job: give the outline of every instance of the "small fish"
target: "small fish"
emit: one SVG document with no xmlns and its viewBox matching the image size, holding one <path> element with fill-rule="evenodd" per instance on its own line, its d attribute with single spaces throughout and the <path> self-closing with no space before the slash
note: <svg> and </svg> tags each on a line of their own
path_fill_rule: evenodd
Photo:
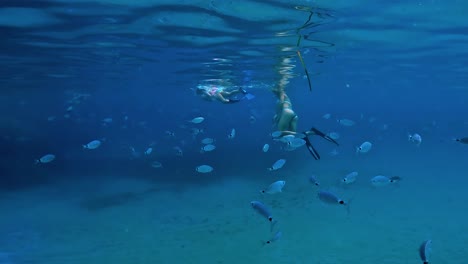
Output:
<svg viewBox="0 0 468 264">
<path fill-rule="evenodd" d="M 355 125 L 355 121 L 348 119 L 338 119 L 337 122 L 342 125 L 345 126 L 353 126 Z"/>
<path fill-rule="evenodd" d="M 280 159 L 276 161 L 272 166 L 273 167 L 268 168 L 269 171 L 272 171 L 277 170 L 282 168 L 286 162 L 286 160 L 284 159 Z"/>
<path fill-rule="evenodd" d="M 209 173 L 213 171 L 213 167 L 212 167 L 208 165 L 199 165 L 201 166 L 197 166 L 195 170 L 200 173 Z"/>
<path fill-rule="evenodd" d="M 233 128 L 228 136 L 229 139 L 231 139 L 235 138 L 236 134 L 236 130 Z"/>
<path fill-rule="evenodd" d="M 360 146 L 356 148 L 356 153 L 366 153 L 370 151 L 372 147 L 372 143 L 371 143 L 367 141 L 366 141 L 360 145 Z"/>
<path fill-rule="evenodd" d="M 275 131 L 270 134 L 272 138 L 280 138 L 283 133 L 284 132 L 279 131 Z"/>
<path fill-rule="evenodd" d="M 331 114 L 329 113 L 327 113 L 322 116 L 323 119 L 327 119 L 327 120 L 331 118 Z"/>
<path fill-rule="evenodd" d="M 389 126 L 388 124 L 383 124 L 380 129 L 384 131 L 388 130 Z"/>
<path fill-rule="evenodd" d="M 196 117 L 191 120 L 189 121 L 194 124 L 198 124 L 202 123 L 205 119 L 204 117 Z"/>
<path fill-rule="evenodd" d="M 136 151 L 137 150 L 133 147 L 130 147 L 131 157 L 132 159 L 136 159 L 140 157 L 141 155 L 141 153 Z"/>
<path fill-rule="evenodd" d="M 415 143 L 418 147 L 422 142 L 422 138 L 421 135 L 420 135 L 416 133 L 412 134 L 414 135 L 409 134 L 408 137 L 408 141 Z"/>
<path fill-rule="evenodd" d="M 287 135 L 280 137 L 279 140 L 280 141 L 287 144 L 291 142 L 295 137 L 294 135 Z"/>
<path fill-rule="evenodd" d="M 320 186 L 320 183 L 317 179 L 315 175 L 311 175 L 309 178 L 309 182 L 317 186 Z"/>
<path fill-rule="evenodd" d="M 35 159 L 35 164 L 44 163 L 48 163 L 53 161 L 54 159 L 55 161 L 56 156 L 52 154 L 47 154 L 36 160 Z"/>
<path fill-rule="evenodd" d="M 468 137 L 463 137 L 465 138 L 458 138 L 454 139 L 454 141 L 464 144 L 468 144 Z"/>
<path fill-rule="evenodd" d="M 96 149 L 101 146 L 101 141 L 99 140 L 94 140 L 84 145 L 83 146 L 84 149 L 88 149 L 93 150 L 91 149 Z"/>
<path fill-rule="evenodd" d="M 183 150 L 179 147 L 177 146 L 173 148 L 175 152 L 175 155 L 181 157 L 183 156 Z"/>
<path fill-rule="evenodd" d="M 199 134 L 205 133 L 204 132 L 204 130 L 203 129 L 195 128 L 191 128 L 191 133 L 193 137 L 195 137 Z"/>
<path fill-rule="evenodd" d="M 347 203 L 343 200 L 333 193 L 328 191 L 319 191 L 318 196 L 319 199 L 323 202 L 329 204 L 336 204 L 347 205 Z"/>
<path fill-rule="evenodd" d="M 268 152 L 270 146 L 268 145 L 270 144 L 264 144 L 263 148 L 262 146 L 262 150 L 264 153 Z"/>
<path fill-rule="evenodd" d="M 397 176 L 394 176 L 397 178 L 392 177 L 390 178 L 386 176 L 381 175 L 377 175 L 379 176 L 376 176 L 371 179 L 371 183 L 373 186 L 380 187 L 389 185 L 391 183 L 395 183 L 402 179 L 401 178 Z"/>
<path fill-rule="evenodd" d="M 328 155 L 333 156 L 337 156 L 339 153 L 337 149 L 334 149 L 328 153 L 330 154 Z"/>
<path fill-rule="evenodd" d="M 156 168 L 162 168 L 162 163 L 158 161 L 154 161 L 151 163 L 151 167 Z"/>
<path fill-rule="evenodd" d="M 102 124 L 104 125 L 108 125 L 112 123 L 113 121 L 113 119 L 111 118 L 105 118 L 102 120 Z"/>
<path fill-rule="evenodd" d="M 215 140 L 212 138 L 205 138 L 201 140 L 201 143 L 206 145 L 214 143 Z"/>
<path fill-rule="evenodd" d="M 210 152 L 214 150 L 215 148 L 216 150 L 216 146 L 211 144 L 209 144 L 204 146 L 203 146 L 200 151 L 202 153 L 206 152 Z"/>
<path fill-rule="evenodd" d="M 282 192 L 282 190 L 285 185 L 285 181 L 276 181 L 271 184 L 265 189 L 260 192 L 263 193 L 273 194 Z"/>
<path fill-rule="evenodd" d="M 144 153 L 146 155 L 150 155 L 152 153 L 153 149 L 153 148 L 150 147 L 146 149 Z"/>
<path fill-rule="evenodd" d="M 329 132 L 331 133 L 327 133 L 326 135 L 331 138 L 335 140 L 338 140 L 340 138 L 340 134 L 336 132 Z"/>
<path fill-rule="evenodd" d="M 170 137 L 175 137 L 175 133 L 171 131 L 165 131 L 165 134 Z"/>
<path fill-rule="evenodd" d="M 397 183 L 401 181 L 402 179 L 401 177 L 397 176 L 394 176 L 390 177 L 391 184 L 392 183 Z"/>
<path fill-rule="evenodd" d="M 431 256 L 432 250 L 432 240 L 427 240 L 422 243 L 419 248 L 419 253 L 420 257 L 423 262 L 423 264 L 429 264 L 430 254 Z"/>
<path fill-rule="evenodd" d="M 355 171 L 353 172 L 352 172 L 346 175 L 342 180 L 343 183 L 348 184 L 354 183 L 356 181 L 358 174 L 359 173 Z"/>
<path fill-rule="evenodd" d="M 282 236 L 282 232 L 281 231 L 277 231 L 274 236 L 270 239 L 264 242 L 264 246 L 266 244 L 270 244 L 274 242 L 279 240 Z"/>
<path fill-rule="evenodd" d="M 300 138 L 293 138 L 292 140 L 287 143 L 289 147 L 291 147 L 295 149 L 305 145 L 306 143 L 306 141 L 304 139 Z"/>
<path fill-rule="evenodd" d="M 251 201 L 251 205 L 254 210 L 261 215 L 266 218 L 269 222 L 273 222 L 273 220 L 274 220 L 269 208 L 261 202 L 259 201 Z"/>
</svg>

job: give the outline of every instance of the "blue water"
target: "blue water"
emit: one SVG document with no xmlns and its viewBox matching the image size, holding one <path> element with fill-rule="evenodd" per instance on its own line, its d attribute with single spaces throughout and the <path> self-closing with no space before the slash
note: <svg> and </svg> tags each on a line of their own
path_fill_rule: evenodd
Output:
<svg viewBox="0 0 468 264">
<path fill-rule="evenodd" d="M 430 263 L 464 263 L 468 257 L 466 186 L 468 146 L 452 140 L 468 136 L 467 105 L 468 91 L 467 4 L 462 1 L 395 1 L 377 4 L 371 1 L 179 1 L 110 0 L 88 1 L 3 1 L 0 5 L 0 88 L 0 152 L 0 263 L 302 263 L 326 264 L 345 263 L 421 263 L 418 252 L 420 244 L 431 238 L 433 245 Z M 279 81 L 286 66 L 290 78 L 286 91 L 299 118 L 298 132 L 315 127 L 322 131 L 340 133 L 339 147 L 315 136 L 310 139 L 322 158 L 315 161 L 304 146 L 288 152 L 285 144 L 271 139 L 277 99 L 271 91 Z M 222 83 L 230 87 L 243 87 L 256 98 L 232 104 L 205 101 L 194 93 L 197 85 Z M 271 233 L 270 223 L 250 207 L 251 200 L 262 200 L 278 221 Z M 330 191 L 350 203 L 348 208 L 323 203 L 316 197 L 319 190 Z M 372 186 L 370 179 L 377 175 L 400 176 L 401 182 L 378 188 Z M 259 191 L 278 179 L 287 182 L 281 193 L 261 195 Z M 216 150 L 200 154 L 202 138 L 213 137 Z M 359 173 L 355 183 L 346 186 L 339 181 L 352 170 Z M 374 145 L 368 153 L 356 154 L 356 147 L 366 140 Z M 83 149 L 82 145 L 98 138 L 103 144 L 95 150 Z M 277 159 L 286 159 L 286 166 L 276 171 L 267 171 Z M 423 140 L 419 146 L 408 141 L 408 133 L 419 133 Z M 35 164 L 35 160 L 47 154 L 57 156 L 51 163 Z M 196 172 L 196 167 L 205 163 L 215 169 L 205 174 Z M 356 121 L 355 126 L 347 127 L 335 121 L 344 118 Z M 263 244 L 279 230 L 282 237 L 270 244 Z M 307 180 L 313 174 L 322 183 L 318 188 Z M 188 121 L 199 116 L 206 118 L 200 125 Z M 160 169 L 150 166 L 155 161 L 162 163 Z M 267 142 L 271 149 L 265 154 L 262 148 Z M 150 155 L 143 154 L 148 147 L 154 148 Z M 288 66 L 280 63 L 286 58 L 290 59 Z M 228 138 L 233 128 L 237 136 Z"/>
</svg>

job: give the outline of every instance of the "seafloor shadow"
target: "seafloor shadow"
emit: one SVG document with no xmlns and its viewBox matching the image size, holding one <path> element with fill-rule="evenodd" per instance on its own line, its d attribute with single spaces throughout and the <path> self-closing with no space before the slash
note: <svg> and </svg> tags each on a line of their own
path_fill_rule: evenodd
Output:
<svg viewBox="0 0 468 264">
<path fill-rule="evenodd" d="M 97 211 L 102 210 L 113 207 L 122 206 L 135 201 L 139 200 L 144 199 L 147 194 L 159 191 L 155 188 L 151 188 L 147 190 L 142 192 L 124 192 L 100 196 L 90 197 L 92 198 L 87 198 L 80 202 L 80 206 L 90 211 Z"/>
</svg>

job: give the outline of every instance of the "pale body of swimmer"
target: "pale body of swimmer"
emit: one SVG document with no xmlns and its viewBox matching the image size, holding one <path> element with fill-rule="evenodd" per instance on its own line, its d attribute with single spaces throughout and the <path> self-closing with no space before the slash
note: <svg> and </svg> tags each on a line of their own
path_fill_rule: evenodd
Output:
<svg viewBox="0 0 468 264">
<path fill-rule="evenodd" d="M 198 86 L 196 89 L 196 94 L 200 96 L 204 99 L 208 101 L 218 101 L 224 103 L 235 103 L 241 101 L 241 99 L 232 97 L 241 94 L 246 94 L 247 92 L 241 88 L 229 90 L 222 86 L 219 86 L 212 85 L 208 86 Z"/>
<path fill-rule="evenodd" d="M 290 72 L 291 67 L 289 66 L 292 61 L 288 58 L 284 58 L 281 62 L 279 73 L 281 77 L 278 84 L 272 91 L 277 98 L 277 102 L 276 113 L 274 117 L 274 122 L 277 127 L 278 132 L 280 132 L 279 137 L 290 135 L 302 138 L 306 141 L 306 145 L 311 155 L 316 159 L 320 159 L 320 156 L 311 143 L 308 137 L 313 135 L 317 135 L 337 145 L 338 143 L 324 133 L 315 128 L 311 128 L 310 130 L 303 132 L 297 132 L 298 116 L 293 109 L 291 101 L 289 97 L 285 92 L 285 88 L 288 83 L 292 75 Z"/>
<path fill-rule="evenodd" d="M 292 104 L 288 96 L 282 88 L 273 90 L 273 92 L 278 98 L 276 114 L 274 117 L 274 120 L 277 126 L 278 130 L 283 132 L 287 134 L 293 134 L 297 131 L 297 127 L 298 117 L 292 107 Z"/>
</svg>

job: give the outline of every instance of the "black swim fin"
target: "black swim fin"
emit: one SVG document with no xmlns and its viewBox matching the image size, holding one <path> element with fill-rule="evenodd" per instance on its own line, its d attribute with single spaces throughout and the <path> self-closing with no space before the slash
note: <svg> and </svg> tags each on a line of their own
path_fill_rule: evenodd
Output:
<svg viewBox="0 0 468 264">
<path fill-rule="evenodd" d="M 306 134 L 305 138 L 304 139 L 306 143 L 306 146 L 308 150 L 315 160 L 319 160 L 320 158 L 320 156 L 316 149 L 314 148 Z"/>
<path fill-rule="evenodd" d="M 227 102 L 228 103 L 236 103 L 241 101 L 241 99 L 233 98 L 229 98 Z"/>
<path fill-rule="evenodd" d="M 326 140 L 331 142 L 337 145 L 338 147 L 339 145 L 339 143 L 335 141 L 335 140 L 324 133 L 315 128 L 312 128 L 309 130 L 315 134 L 313 135 L 317 135 L 325 139 Z"/>
</svg>

